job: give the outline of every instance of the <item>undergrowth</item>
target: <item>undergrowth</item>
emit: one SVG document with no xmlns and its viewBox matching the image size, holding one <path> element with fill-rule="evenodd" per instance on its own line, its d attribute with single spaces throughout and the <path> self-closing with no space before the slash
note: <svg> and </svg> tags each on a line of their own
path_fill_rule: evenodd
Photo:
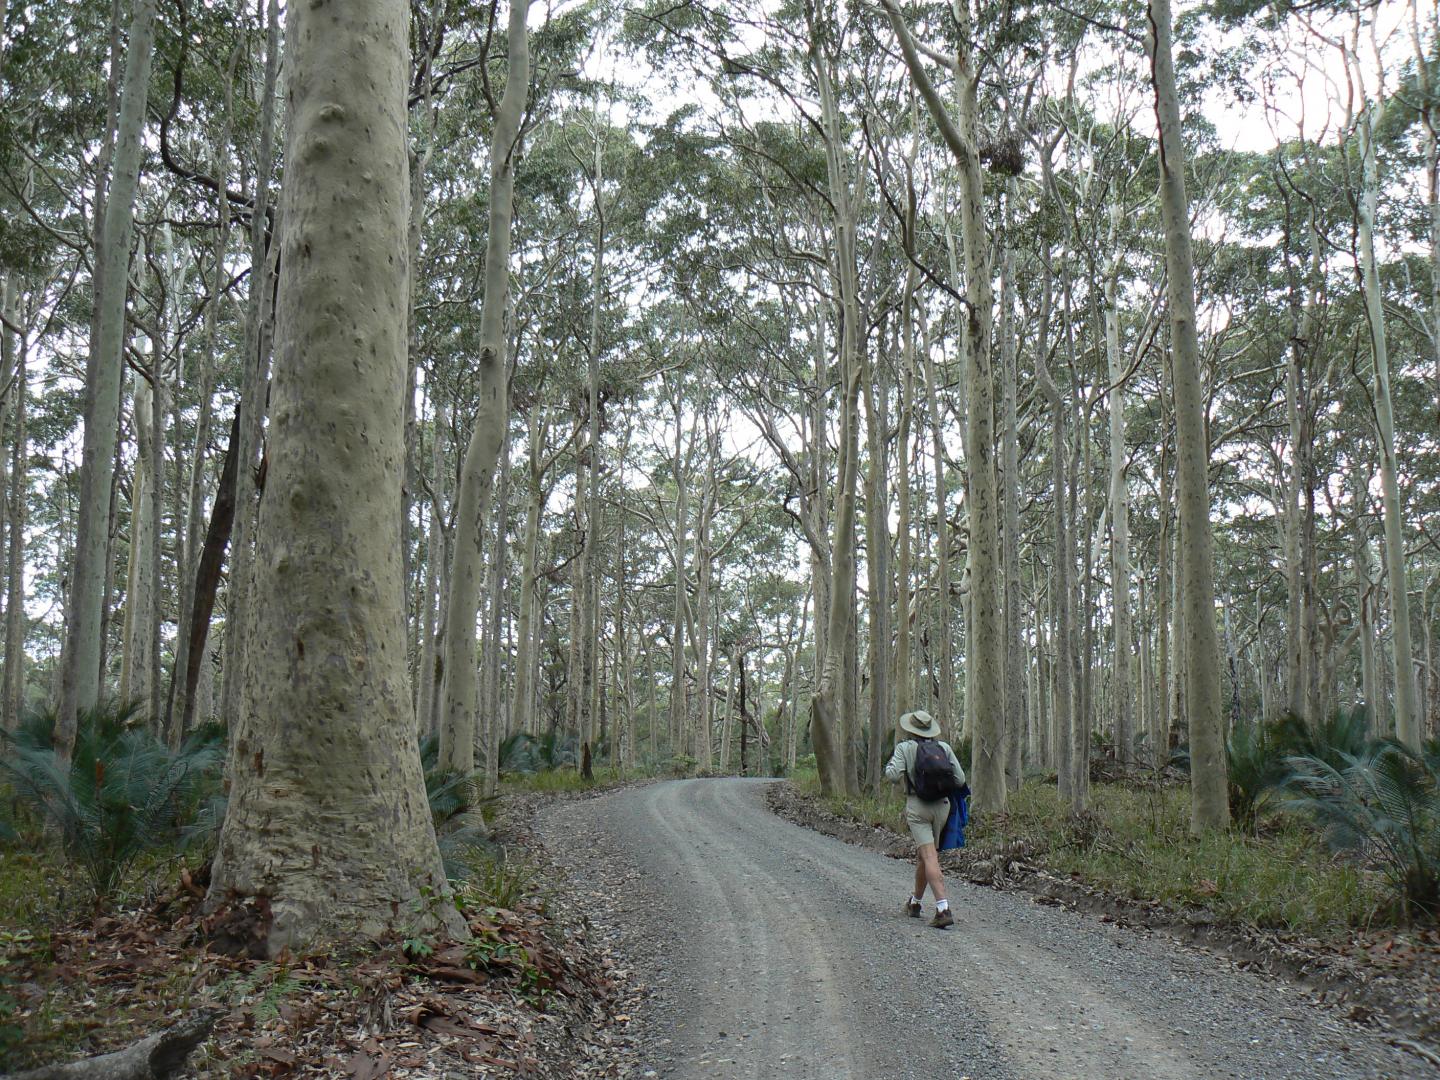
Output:
<svg viewBox="0 0 1440 1080">
<path fill-rule="evenodd" d="M 1309 821 L 1294 814 L 1271 815 L 1256 836 L 1239 831 L 1211 833 L 1197 839 L 1190 834 L 1189 792 L 1184 786 L 1141 789 L 1121 784 L 1093 784 L 1086 828 L 1072 828 L 1070 815 L 1053 785 L 1032 779 L 1010 795 L 1004 815 L 974 822 L 968 836 L 969 859 L 1020 848 L 1052 873 L 1071 877 L 1131 900 L 1156 901 L 1171 909 L 1200 909 L 1220 919 L 1254 926 L 1322 935 L 1335 934 L 1391 914 L 1382 878 L 1352 859 L 1332 854 Z M 856 796 L 821 796 L 814 772 L 798 772 L 793 778 L 799 789 L 841 817 L 905 834 L 902 793 L 896 787 Z"/>
<path fill-rule="evenodd" d="M 564 767 L 521 773 L 501 774 L 501 791 L 508 793 L 561 793 L 585 791 L 612 785 L 634 778 L 639 774 L 633 770 L 628 770 L 623 773 L 616 767 L 606 766 L 594 766 L 594 780 L 586 780 L 576 768 Z"/>
</svg>

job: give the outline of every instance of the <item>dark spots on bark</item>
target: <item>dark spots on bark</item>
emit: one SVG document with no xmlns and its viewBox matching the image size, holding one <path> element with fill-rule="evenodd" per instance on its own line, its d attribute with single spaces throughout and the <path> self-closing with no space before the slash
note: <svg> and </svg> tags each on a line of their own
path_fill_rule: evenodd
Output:
<svg viewBox="0 0 1440 1080">
<path fill-rule="evenodd" d="M 303 640 L 297 638 L 295 643 L 296 647 L 297 659 L 304 660 L 305 650 Z"/>
<path fill-rule="evenodd" d="M 252 771 L 257 778 L 263 777 L 264 773 L 264 754 L 263 749 L 255 751 L 252 760 Z"/>
</svg>

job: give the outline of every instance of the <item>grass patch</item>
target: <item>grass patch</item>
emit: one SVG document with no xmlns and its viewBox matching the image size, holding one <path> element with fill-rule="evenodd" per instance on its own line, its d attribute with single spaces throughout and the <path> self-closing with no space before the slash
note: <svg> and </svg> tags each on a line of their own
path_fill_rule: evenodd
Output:
<svg viewBox="0 0 1440 1080">
<path fill-rule="evenodd" d="M 1076 821 L 1051 784 L 1032 779 L 1010 796 L 1004 816 L 974 821 L 966 836 L 972 857 L 979 858 L 1021 844 L 1029 857 L 1049 870 L 1132 900 L 1156 901 L 1171 909 L 1201 909 L 1217 918 L 1258 927 L 1330 936 L 1371 923 L 1389 910 L 1382 877 L 1353 859 L 1332 855 L 1311 822 L 1288 813 L 1268 817 L 1258 836 L 1236 831 L 1190 836 L 1190 794 L 1186 787 L 1143 789 L 1123 784 L 1093 784 L 1090 815 Z M 814 772 L 798 772 L 793 778 L 799 789 L 839 816 L 905 834 L 902 794 L 897 786 L 857 796 L 821 796 Z"/>
<path fill-rule="evenodd" d="M 79 890 L 66 888 L 66 866 L 58 853 L 40 844 L 34 851 L 0 845 L 0 914 L 0 930 L 7 933 L 28 932 L 32 934 L 46 932 L 57 922 L 80 912 L 83 895 Z"/>
<path fill-rule="evenodd" d="M 500 783 L 501 793 L 563 793 L 587 791 L 614 785 L 643 776 L 641 772 L 631 769 L 623 773 L 615 766 L 594 766 L 593 771 L 595 779 L 590 781 L 583 778 L 577 767 L 563 767 L 524 773 L 503 774 Z"/>
</svg>

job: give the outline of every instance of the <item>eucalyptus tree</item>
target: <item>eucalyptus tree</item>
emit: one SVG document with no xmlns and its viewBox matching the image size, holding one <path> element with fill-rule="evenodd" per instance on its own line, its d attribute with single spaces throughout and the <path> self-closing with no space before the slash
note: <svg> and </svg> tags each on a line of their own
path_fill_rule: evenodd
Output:
<svg viewBox="0 0 1440 1080">
<path fill-rule="evenodd" d="M 75 738 L 78 712 L 96 705 L 101 693 L 101 622 L 105 599 L 108 510 L 118 432 L 120 388 L 126 333 L 125 318 L 135 194 L 139 183 L 154 40 L 155 0 L 135 0 L 126 39 L 124 74 L 114 125 L 112 173 L 97 180 L 95 221 L 95 306 L 86 376 L 84 440 L 72 583 L 55 739 L 57 752 L 67 760 Z"/>
<path fill-rule="evenodd" d="M 446 634 L 440 722 L 441 766 L 453 772 L 468 773 L 473 769 L 476 731 L 477 688 L 474 668 L 476 648 L 475 622 L 480 598 L 485 511 L 496 465 L 508 428 L 508 372 L 504 318 L 510 282 L 510 248 L 515 172 L 530 77 L 527 20 L 529 0 L 511 0 L 506 34 L 507 64 L 504 92 L 495 110 L 490 146 L 489 213 L 478 366 L 480 407 L 469 439 L 457 489 L 457 533 L 446 603 Z"/>
<path fill-rule="evenodd" d="M 409 225 L 405 91 L 408 75 L 407 6 L 399 0 L 361 0 L 340 10 L 291 6 L 287 26 L 289 81 L 276 343 L 269 440 L 272 461 L 259 514 L 252 639 L 247 652 L 245 707 L 233 733 L 230 796 L 207 903 L 215 909 L 263 897 L 266 905 L 258 946 L 272 956 L 328 933 L 382 933 L 409 916 L 407 905 L 446 886 L 425 795 L 407 679 L 399 519 L 409 292 L 405 240 Z M 440 904 L 430 916 L 458 933 L 464 929 L 450 905 Z M 348 301 L 358 286 L 368 299 L 359 309 Z"/>
<path fill-rule="evenodd" d="M 1223 827 L 1229 822 L 1224 729 L 1221 712 L 1215 615 L 1214 554 L 1208 475 L 1210 451 L 1204 416 L 1189 213 L 1185 173 L 1186 166 L 1174 72 L 1170 0 L 1148 0 L 1146 45 L 1150 58 L 1160 147 L 1160 206 L 1165 225 L 1167 272 L 1177 437 L 1177 466 L 1182 588 L 1185 627 L 1186 705 L 1191 747 L 1192 827 L 1197 831 Z"/>
<path fill-rule="evenodd" d="M 953 64 L 956 81 L 956 116 L 954 120 L 934 87 L 909 28 L 892 0 L 883 0 L 910 74 L 959 169 L 961 227 L 965 261 L 966 304 L 962 345 L 966 363 L 966 463 L 971 599 L 966 658 L 971 722 L 975 740 L 972 762 L 977 810 L 998 811 L 1006 806 L 1006 778 L 1003 613 L 1000 603 L 999 515 L 995 470 L 993 341 L 992 336 L 993 302 L 989 240 L 986 229 L 984 187 L 978 141 L 978 75 L 972 14 L 967 0 L 954 5 L 958 45 Z"/>
</svg>

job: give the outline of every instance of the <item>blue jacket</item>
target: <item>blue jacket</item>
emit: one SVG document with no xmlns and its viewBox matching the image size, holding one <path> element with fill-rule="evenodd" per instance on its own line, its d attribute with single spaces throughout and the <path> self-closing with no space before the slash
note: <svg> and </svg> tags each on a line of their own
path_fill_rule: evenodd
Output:
<svg viewBox="0 0 1440 1080">
<path fill-rule="evenodd" d="M 950 798 L 950 814 L 936 846 L 940 851 L 964 847 L 965 842 L 964 830 L 968 821 L 969 789 L 967 785 Z"/>
</svg>

